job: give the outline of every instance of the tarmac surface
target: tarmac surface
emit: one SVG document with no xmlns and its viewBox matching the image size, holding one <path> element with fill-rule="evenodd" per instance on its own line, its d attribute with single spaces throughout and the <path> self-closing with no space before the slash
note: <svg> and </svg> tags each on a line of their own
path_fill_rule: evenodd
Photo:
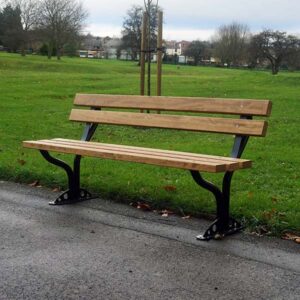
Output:
<svg viewBox="0 0 300 300">
<path fill-rule="evenodd" d="M 219 241 L 202 242 L 196 240 L 195 236 L 204 231 L 208 224 L 206 220 L 192 219 L 184 220 L 180 217 L 172 216 L 165 218 L 151 212 L 144 212 L 128 206 L 101 199 L 95 199 L 75 205 L 57 206 L 49 206 L 48 201 L 55 199 L 58 194 L 44 188 L 37 188 L 0 181 L 0 300 L 15 299 L 181 299 L 300 299 L 300 246 L 295 243 L 267 237 L 260 238 L 242 233 Z"/>
</svg>

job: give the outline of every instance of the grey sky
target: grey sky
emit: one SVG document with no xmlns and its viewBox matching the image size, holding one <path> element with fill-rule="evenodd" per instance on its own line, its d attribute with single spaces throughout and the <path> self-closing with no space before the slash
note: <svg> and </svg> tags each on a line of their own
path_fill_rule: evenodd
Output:
<svg viewBox="0 0 300 300">
<path fill-rule="evenodd" d="M 218 26 L 234 21 L 241 22 L 249 25 L 251 31 L 258 31 L 265 28 L 277 29 L 290 32 L 288 33 L 300 34 L 300 0 L 204 0 L 160 0 L 158 4 L 163 8 L 165 16 L 164 25 L 164 39 L 208 39 L 214 32 Z M 88 9 L 89 15 L 86 31 L 99 36 L 110 35 L 119 36 L 122 27 L 122 23 L 128 9 L 133 5 L 143 5 L 143 0 L 83 0 L 84 5 Z"/>
</svg>

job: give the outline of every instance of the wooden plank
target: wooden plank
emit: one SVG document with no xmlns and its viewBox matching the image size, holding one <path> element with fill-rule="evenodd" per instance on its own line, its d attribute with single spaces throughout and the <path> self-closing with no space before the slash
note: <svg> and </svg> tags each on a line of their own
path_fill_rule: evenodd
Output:
<svg viewBox="0 0 300 300">
<path fill-rule="evenodd" d="M 116 150 L 98 149 L 90 148 L 85 146 L 77 145 L 67 145 L 56 143 L 51 140 L 45 141 L 24 141 L 23 144 L 24 147 L 55 152 L 73 154 L 91 157 L 95 157 L 116 160 L 135 162 L 155 165 L 178 168 L 183 169 L 193 170 L 197 170 L 205 172 L 210 172 L 214 173 L 219 172 L 226 172 L 226 165 L 219 162 L 213 163 L 209 162 L 193 161 L 185 160 L 187 159 L 168 158 L 158 155 L 149 155 L 138 153 L 129 153 L 121 151 Z"/>
<path fill-rule="evenodd" d="M 181 167 L 178 165 L 176 166 L 180 168 L 186 169 L 186 163 L 190 168 L 191 164 L 195 166 L 198 165 L 202 166 L 202 171 L 209 171 L 203 168 L 204 165 L 209 168 L 214 167 L 218 168 L 213 172 L 230 171 L 234 171 L 239 169 L 251 167 L 251 161 L 247 160 L 237 159 L 225 157 L 204 155 L 191 153 L 171 151 L 165 150 L 116 145 L 82 141 L 58 139 L 54 139 L 52 140 L 45 140 L 24 142 L 25 147 L 47 150 L 56 151 L 66 153 L 82 154 L 81 152 L 71 152 L 68 150 L 73 149 L 91 151 L 107 155 L 109 153 L 114 154 L 123 155 L 125 160 L 134 161 L 131 159 L 127 159 L 133 157 L 142 159 L 146 158 L 149 159 L 156 160 L 156 165 L 164 165 L 168 162 L 175 162 L 183 164 Z M 111 157 L 100 156 L 104 158 L 109 158 Z M 93 157 L 98 155 L 89 155 Z M 136 162 L 142 162 L 141 160 Z M 144 162 L 148 164 L 148 161 Z"/>
<path fill-rule="evenodd" d="M 183 158 L 193 160 L 201 160 L 206 161 L 221 162 L 229 165 L 237 163 L 240 169 L 245 168 L 249 168 L 252 166 L 252 162 L 250 160 L 219 156 L 210 155 L 195 153 L 176 151 L 159 149 L 139 147 L 123 145 L 111 144 L 95 142 L 89 142 L 74 140 L 57 138 L 52 140 L 57 142 L 69 144 L 78 144 L 85 145 L 88 143 L 89 147 L 99 147 L 109 149 L 120 149 L 124 151 L 147 154 L 156 154 L 163 155 L 166 157 Z"/>
<path fill-rule="evenodd" d="M 267 121 L 236 119 L 219 118 L 207 117 L 200 117 L 176 115 L 161 115 L 147 114 L 122 112 L 102 111 L 86 110 L 72 109 L 69 120 L 74 121 L 92 123 L 96 123 L 120 125 L 137 126 L 160 128 L 177 129 L 181 130 L 209 132 L 244 135 L 255 136 L 265 136 L 267 127 Z"/>
<path fill-rule="evenodd" d="M 167 159 L 171 158 L 172 159 L 177 159 L 197 163 L 201 162 L 202 163 L 206 163 L 209 165 L 216 165 L 223 164 L 234 165 L 239 168 L 239 163 L 236 161 L 230 161 L 222 160 L 221 158 L 217 159 L 211 158 L 205 158 L 200 155 L 189 156 L 187 152 L 185 155 L 176 154 L 174 151 L 172 154 L 164 152 L 163 150 L 153 151 L 153 149 L 149 148 L 146 150 L 139 150 L 139 147 L 133 147 L 120 145 L 116 145 L 101 143 L 71 140 L 53 139 L 51 140 L 40 140 L 39 142 L 47 144 L 62 146 L 68 147 L 69 146 L 73 146 L 84 147 L 85 149 L 104 150 L 115 152 L 115 151 L 125 153 L 134 154 L 148 155 L 152 157 L 158 157 Z"/>
<path fill-rule="evenodd" d="M 176 97 L 154 96 L 119 95 L 88 94 L 77 94 L 74 101 L 74 104 L 84 106 L 108 108 L 132 108 L 137 109 L 160 110 L 207 113 L 242 115 L 261 116 L 270 116 L 272 105 L 271 101 L 267 100 L 235 99 L 213 98 L 208 98 Z"/>
</svg>

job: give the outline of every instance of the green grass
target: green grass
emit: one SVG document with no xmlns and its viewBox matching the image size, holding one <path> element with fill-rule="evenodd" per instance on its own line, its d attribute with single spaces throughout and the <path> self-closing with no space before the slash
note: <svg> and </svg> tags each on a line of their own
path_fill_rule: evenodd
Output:
<svg viewBox="0 0 300 300">
<path fill-rule="evenodd" d="M 237 172 L 234 176 L 232 191 L 231 213 L 237 218 L 244 219 L 249 226 L 266 225 L 276 234 L 285 229 L 300 230 L 300 73 L 281 72 L 278 76 L 272 76 L 269 72 L 166 65 L 164 69 L 163 82 L 163 94 L 178 96 L 200 96 L 268 99 L 273 100 L 273 111 L 269 123 L 269 130 L 266 138 L 251 138 L 243 156 L 254 161 L 253 168 Z M 44 57 L 30 56 L 23 58 L 19 56 L 1 53 L 0 58 L 0 179 L 28 183 L 38 179 L 43 186 L 66 188 L 66 178 L 62 171 L 48 164 L 37 151 L 22 148 L 21 144 L 23 140 L 59 137 L 70 138 L 80 138 L 83 125 L 67 121 L 75 92 L 90 93 L 139 94 L 139 69 L 135 63 L 128 62 L 63 58 L 60 62 L 55 60 L 49 61 Z M 187 171 L 132 163 L 86 158 L 82 161 L 82 185 L 92 191 L 106 197 L 120 201 L 146 201 L 157 207 L 164 207 L 195 214 L 212 213 L 216 210 L 213 198 L 205 191 L 198 188 Z M 146 130 L 126 127 L 100 126 L 94 139 L 104 142 L 146 146 L 221 155 L 229 155 L 232 144 L 232 136 L 153 129 Z M 220 184 L 221 177 L 217 175 L 206 175 L 211 180 Z M 164 187 L 170 185 L 176 187 L 176 191 L 167 191 Z M 71 156 L 57 155 L 70 162 Z"/>
</svg>

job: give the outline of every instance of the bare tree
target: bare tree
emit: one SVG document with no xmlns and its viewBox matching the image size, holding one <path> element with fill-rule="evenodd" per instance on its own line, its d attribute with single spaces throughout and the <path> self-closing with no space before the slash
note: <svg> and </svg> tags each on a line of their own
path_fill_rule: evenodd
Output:
<svg viewBox="0 0 300 300">
<path fill-rule="evenodd" d="M 136 60 L 137 56 L 140 51 L 141 43 L 141 28 L 142 24 L 143 12 L 144 8 L 142 6 L 138 6 L 134 5 L 128 11 L 123 23 L 122 38 L 122 47 L 127 47 L 125 48 L 130 49 L 131 55 L 132 60 Z M 157 7 L 152 5 L 150 13 L 150 28 L 151 44 L 151 48 L 155 47 L 157 23 Z"/>
<path fill-rule="evenodd" d="M 241 63 L 245 55 L 247 47 L 247 43 L 249 39 L 249 29 L 247 25 L 234 22 L 228 25 L 224 25 L 220 27 L 217 31 L 214 41 L 215 45 L 215 54 L 221 61 L 224 65 L 226 63 L 228 67 L 233 65 L 237 65 Z"/>
<path fill-rule="evenodd" d="M 57 55 L 57 59 L 60 59 L 61 57 L 63 46 L 69 41 L 73 39 L 78 36 L 81 31 L 83 27 L 83 23 L 87 16 L 87 14 L 80 1 L 74 0 L 42 0 L 40 7 L 39 14 L 39 27 L 42 34 L 48 45 L 48 58 L 51 58 L 53 49 L 55 46 Z"/>
<path fill-rule="evenodd" d="M 299 40 L 293 51 L 291 51 L 290 55 L 286 58 L 286 62 L 290 71 L 299 70 L 300 68 L 300 42 Z"/>
<path fill-rule="evenodd" d="M 150 38 L 148 39 L 149 47 L 152 48 L 156 46 L 157 32 L 157 16 L 158 10 L 161 10 L 158 5 L 158 0 L 154 1 L 155 0 L 144 0 L 144 8 L 148 16 L 147 33 L 148 34 Z"/>
<path fill-rule="evenodd" d="M 17 7 L 19 8 L 21 13 L 20 13 L 23 32 L 22 30 L 22 41 L 21 52 L 22 56 L 25 56 L 25 49 L 29 41 L 30 37 L 30 32 L 37 24 L 38 7 L 39 3 L 38 0 L 12 0 L 9 2 L 13 7 Z"/>
<path fill-rule="evenodd" d="M 268 30 L 265 30 L 260 33 L 252 37 L 250 45 L 251 52 L 254 57 L 258 60 L 262 60 L 266 59 L 270 62 L 272 69 L 272 74 L 274 75 L 278 74 L 281 65 L 283 60 L 287 59 L 297 51 L 298 52 L 299 40 L 296 36 L 288 35 L 284 32 Z"/>
<path fill-rule="evenodd" d="M 207 56 L 208 56 L 209 48 L 209 43 L 205 41 L 195 40 L 196 41 L 192 41 L 184 52 L 185 57 L 186 56 L 193 57 L 195 66 L 196 65 L 198 65 L 199 61 Z"/>
<path fill-rule="evenodd" d="M 131 9 L 127 11 L 127 15 L 123 23 L 122 40 L 123 44 L 122 46 L 128 48 L 126 49 L 130 49 L 131 55 L 132 60 L 136 60 L 138 54 L 140 50 L 141 40 L 141 29 L 143 13 L 143 8 L 140 6 L 132 6 L 132 8 Z"/>
</svg>

